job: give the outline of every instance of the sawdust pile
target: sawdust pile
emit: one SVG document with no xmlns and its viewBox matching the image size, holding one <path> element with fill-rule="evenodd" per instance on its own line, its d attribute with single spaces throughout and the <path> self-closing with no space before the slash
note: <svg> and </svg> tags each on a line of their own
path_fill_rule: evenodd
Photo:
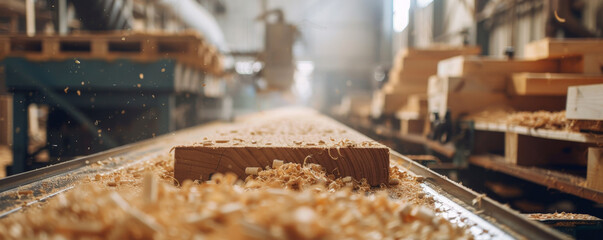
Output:
<svg viewBox="0 0 603 240">
<path fill-rule="evenodd" d="M 347 238 L 360 239 L 406 238 L 417 239 L 471 239 L 469 232 L 434 214 L 433 200 L 425 196 L 419 184 L 420 180 L 401 169 L 391 167 L 389 185 L 371 189 L 365 181 L 348 178 L 336 178 L 318 165 L 285 163 L 273 169 L 268 167 L 243 181 L 231 174 L 214 174 L 209 182 L 187 181 L 178 186 L 173 185 L 173 169 L 169 157 L 164 156 L 159 160 L 137 164 L 110 174 L 92 176 L 74 189 L 50 199 L 46 203 L 32 205 L 25 210 L 0 220 L 0 239 L 70 239 L 77 238 L 100 239 L 343 239 Z"/>
<path fill-rule="evenodd" d="M 516 125 L 528 127 L 533 128 L 543 129 L 560 130 L 568 130 L 570 122 L 566 119 L 565 115 L 565 111 L 556 112 L 542 111 L 538 111 L 536 112 L 520 112 L 514 113 L 509 115 L 506 119 L 507 124 L 512 125 Z"/>
</svg>

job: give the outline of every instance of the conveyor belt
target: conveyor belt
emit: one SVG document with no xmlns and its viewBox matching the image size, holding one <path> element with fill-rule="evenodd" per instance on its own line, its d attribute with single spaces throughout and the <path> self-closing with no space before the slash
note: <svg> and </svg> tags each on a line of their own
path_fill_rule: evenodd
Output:
<svg viewBox="0 0 603 240">
<path fill-rule="evenodd" d="M 0 180 L 0 218 L 8 215 L 28 206 L 71 189 L 82 179 L 89 178 L 97 174 L 115 171 L 131 164 L 150 159 L 170 151 L 171 147 L 200 139 L 205 135 L 213 133 L 218 129 L 228 126 L 228 123 L 219 123 L 215 122 L 180 131 L 137 143 L 120 147 L 29 172 L 13 176 Z M 393 164 L 399 164 L 415 174 L 425 177 L 426 181 L 422 185 L 426 193 L 434 198 L 442 216 L 462 226 L 467 226 L 477 239 L 565 239 L 569 237 L 543 225 L 529 220 L 510 209 L 461 185 L 451 181 L 398 153 L 391 151 L 390 158 Z M 32 190 L 37 199 L 26 202 L 20 201 L 18 192 Z M 100 167 L 91 165 L 110 158 L 116 160 Z M 481 199 L 474 207 L 472 202 L 477 199 Z"/>
</svg>

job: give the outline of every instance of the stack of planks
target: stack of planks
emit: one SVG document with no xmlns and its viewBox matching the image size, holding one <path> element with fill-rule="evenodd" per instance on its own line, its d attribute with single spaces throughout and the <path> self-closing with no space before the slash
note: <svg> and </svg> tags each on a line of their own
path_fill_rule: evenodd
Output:
<svg viewBox="0 0 603 240">
<path fill-rule="evenodd" d="M 515 60 L 469 57 L 464 56 L 447 59 L 439 63 L 437 75 L 430 78 L 428 90 L 430 111 L 437 112 L 443 116 L 448 110 L 454 119 L 465 114 L 475 113 L 492 107 L 509 108 L 520 111 L 531 111 L 542 110 L 557 111 L 565 109 L 565 98 L 568 86 L 603 83 L 602 67 L 603 61 L 603 40 L 573 40 L 569 41 L 548 39 L 544 39 L 527 45 L 525 59 Z"/>
<path fill-rule="evenodd" d="M 186 32 L 173 34 L 161 33 L 114 32 L 105 33 L 81 33 L 63 36 L 53 35 L 37 35 L 32 37 L 21 35 L 9 35 L 0 37 L 0 59 L 9 56 L 24 57 L 31 60 L 62 60 L 74 58 L 91 58 L 111 60 L 123 58 L 139 61 L 152 61 L 162 58 L 174 59 L 185 65 L 216 75 L 222 73 L 222 57 L 216 48 L 208 43 L 202 36 L 194 32 Z"/>
<path fill-rule="evenodd" d="M 266 166 L 271 166 L 274 160 L 304 164 L 309 163 L 317 163 L 324 167 L 327 172 L 337 177 L 345 177 L 349 176 L 357 180 L 364 179 L 372 186 L 377 186 L 388 181 L 389 173 L 389 149 L 382 145 L 356 132 L 351 129 L 312 110 L 288 109 L 274 110 L 262 116 L 246 119 L 241 119 L 229 129 L 224 129 L 212 135 L 207 136 L 198 142 L 185 146 L 175 147 L 175 155 L 174 176 L 180 183 L 187 179 L 207 181 L 214 173 L 222 173 L 231 172 L 243 178 L 249 174 L 248 168 L 262 168 Z"/>
<path fill-rule="evenodd" d="M 379 90 L 374 93 L 371 109 L 371 113 L 374 118 L 378 118 L 384 115 L 393 115 L 407 104 L 409 97 L 414 94 L 425 94 L 427 90 L 427 83 L 429 76 L 436 74 L 438 62 L 444 59 L 460 55 L 478 55 L 481 51 L 480 47 L 470 46 L 453 47 L 451 46 L 437 46 L 424 49 L 409 49 L 401 50 L 395 57 L 393 66 L 389 73 L 389 78 L 386 84 Z"/>
</svg>

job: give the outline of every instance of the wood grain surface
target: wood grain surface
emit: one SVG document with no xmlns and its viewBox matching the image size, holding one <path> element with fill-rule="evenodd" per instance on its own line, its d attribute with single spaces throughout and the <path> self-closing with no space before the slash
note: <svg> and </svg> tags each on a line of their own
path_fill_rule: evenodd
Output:
<svg viewBox="0 0 603 240">
<path fill-rule="evenodd" d="M 388 181 L 389 156 L 389 149 L 341 124 L 312 110 L 300 108 L 294 109 L 281 109 L 257 113 L 238 120 L 231 125 L 218 131 L 214 135 L 207 136 L 197 142 L 184 146 L 175 147 L 175 178 L 180 182 L 189 179 L 195 179 L 208 180 L 212 174 L 230 172 L 237 174 L 241 178 L 246 178 L 245 167 L 262 167 L 271 166 L 274 159 L 297 163 L 317 163 L 323 166 L 328 172 L 340 177 L 351 176 L 358 180 L 365 178 L 369 184 L 375 186 Z"/>
</svg>

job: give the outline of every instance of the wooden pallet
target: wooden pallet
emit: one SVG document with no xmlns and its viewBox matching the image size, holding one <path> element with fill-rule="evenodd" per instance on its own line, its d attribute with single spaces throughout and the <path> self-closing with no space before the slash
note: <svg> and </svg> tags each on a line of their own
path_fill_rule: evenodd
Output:
<svg viewBox="0 0 603 240">
<path fill-rule="evenodd" d="M 125 58 L 141 61 L 152 61 L 162 58 L 168 58 L 175 59 L 185 64 L 213 73 L 219 73 L 222 64 L 219 54 L 215 48 L 211 46 L 199 35 L 195 33 L 166 34 L 154 33 L 111 32 L 96 34 L 77 34 L 65 36 L 47 35 L 39 35 L 31 37 L 20 35 L 12 35 L 0 37 L 0 58 L 8 56 L 17 56 L 39 61 L 46 60 L 61 60 L 73 58 L 97 58 L 110 60 Z"/>
<path fill-rule="evenodd" d="M 477 154 L 501 152 L 501 148 L 503 148 L 504 158 L 505 163 L 520 166 L 531 166 L 536 167 L 558 165 L 568 166 L 573 165 L 586 167 L 587 173 L 586 180 L 583 186 L 603 192 L 603 180 L 601 172 L 603 169 L 602 151 L 599 147 L 603 142 L 603 135 L 599 135 L 558 130 L 536 129 L 520 126 L 511 126 L 506 124 L 478 122 L 474 125 L 476 130 L 490 133 L 488 140 L 500 145 L 495 145 L 479 146 L 481 149 L 474 150 Z M 505 138 L 502 147 L 500 138 Z"/>
<path fill-rule="evenodd" d="M 301 109 L 282 109 L 268 112 L 260 116 L 241 120 L 220 132 L 206 137 L 191 145 L 175 147 L 174 177 L 180 182 L 189 179 L 195 179 L 208 180 L 213 173 L 233 172 L 243 179 L 247 176 L 246 167 L 262 167 L 271 166 L 274 159 L 303 164 L 308 163 L 317 163 L 324 167 L 328 172 L 341 177 L 350 176 L 358 180 L 365 178 L 368 184 L 375 186 L 388 182 L 389 176 L 389 149 L 378 143 L 333 120 L 321 115 L 314 111 Z"/>
</svg>

